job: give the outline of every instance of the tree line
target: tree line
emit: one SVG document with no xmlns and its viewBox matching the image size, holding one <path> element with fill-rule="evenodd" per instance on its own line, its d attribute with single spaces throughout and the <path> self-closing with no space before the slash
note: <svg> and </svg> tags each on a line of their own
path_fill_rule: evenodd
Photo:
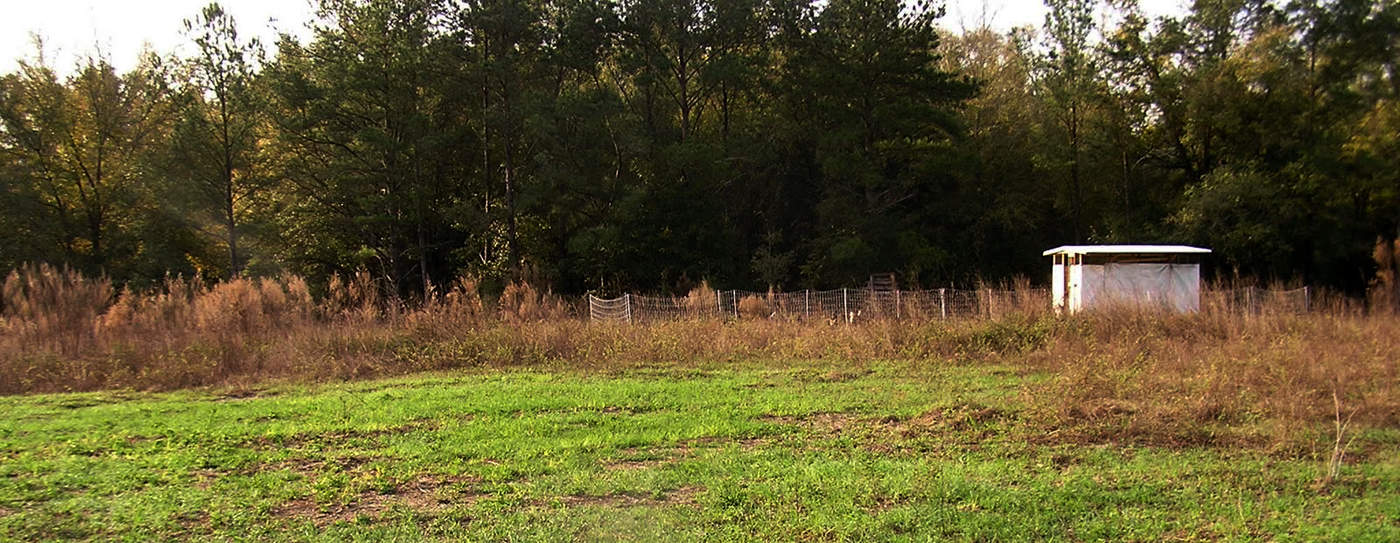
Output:
<svg viewBox="0 0 1400 543">
<path fill-rule="evenodd" d="M 319 0 L 309 42 L 248 40 L 221 6 L 212 3 L 184 23 L 192 54 L 146 54 L 138 67 L 121 74 L 98 52 L 62 73 L 38 50 L 0 80 L 0 270 L 42 260 L 139 286 L 173 273 L 212 279 L 293 272 L 314 280 L 366 269 L 386 288 L 408 296 L 466 273 L 496 284 L 523 277 L 568 292 L 627 289 L 682 291 L 701 281 L 754 288 L 801 288 L 864 283 L 872 272 L 897 272 L 902 284 L 932 286 L 1046 273 L 1043 249 L 1066 243 L 1167 242 L 1211 246 L 1214 273 L 1303 280 L 1357 292 L 1375 279 L 1373 249 L 1400 236 L 1400 4 L 1386 0 L 1197 0 L 1184 15 L 1149 19 L 1132 0 L 1046 0 L 1050 12 L 1041 28 L 942 30 L 937 4 L 893 0 Z"/>
</svg>

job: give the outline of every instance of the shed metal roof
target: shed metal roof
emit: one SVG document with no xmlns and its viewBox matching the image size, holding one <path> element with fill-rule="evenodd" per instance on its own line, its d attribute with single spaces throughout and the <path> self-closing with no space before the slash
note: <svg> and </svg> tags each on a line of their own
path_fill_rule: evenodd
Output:
<svg viewBox="0 0 1400 543">
<path fill-rule="evenodd" d="M 1066 245 L 1044 251 L 1042 256 L 1049 256 L 1057 254 L 1206 254 L 1211 253 L 1211 249 L 1181 245 Z"/>
</svg>

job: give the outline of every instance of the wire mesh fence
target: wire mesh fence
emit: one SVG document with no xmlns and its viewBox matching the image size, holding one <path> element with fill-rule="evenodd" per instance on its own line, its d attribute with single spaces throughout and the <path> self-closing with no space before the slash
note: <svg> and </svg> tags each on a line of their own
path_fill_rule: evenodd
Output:
<svg viewBox="0 0 1400 543">
<path fill-rule="evenodd" d="M 791 292 L 759 292 L 736 290 L 714 291 L 713 298 L 696 296 L 672 297 L 627 294 L 614 298 L 587 297 L 590 320 L 633 323 L 694 318 L 816 320 L 839 322 L 853 322 L 859 320 L 895 319 L 902 320 L 916 319 L 925 320 L 976 317 L 995 317 L 1014 311 L 1040 311 L 1049 309 L 1049 291 L 1045 289 L 1002 290 L 990 289 L 967 290 L 949 289 L 883 291 L 848 288 L 822 291 L 810 290 Z"/>
<path fill-rule="evenodd" d="M 1255 315 L 1266 313 L 1306 313 L 1312 311 L 1312 288 L 1306 287 L 1290 289 L 1267 289 L 1255 287 L 1244 287 L 1240 288 L 1202 291 L 1202 309 L 1209 311 L 1250 314 Z"/>
<path fill-rule="evenodd" d="M 614 298 L 586 297 L 590 321 L 638 323 L 699 318 L 813 320 L 832 322 L 849 322 L 873 320 L 941 320 L 963 318 L 996 318 L 1013 313 L 1036 313 L 1052 309 L 1049 289 L 976 289 L 882 290 L 848 288 L 822 291 L 766 292 L 723 290 L 685 296 L 650 296 L 627 294 Z M 1246 288 L 1207 290 L 1201 293 L 1201 310 L 1250 314 L 1273 313 L 1304 313 L 1311 310 L 1311 290 L 1306 287 L 1293 289 Z"/>
</svg>

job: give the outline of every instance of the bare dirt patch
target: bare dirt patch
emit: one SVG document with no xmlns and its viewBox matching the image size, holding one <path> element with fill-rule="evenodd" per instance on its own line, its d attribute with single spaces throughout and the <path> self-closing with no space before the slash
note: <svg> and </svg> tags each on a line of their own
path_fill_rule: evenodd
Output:
<svg viewBox="0 0 1400 543">
<path fill-rule="evenodd" d="M 879 417 L 866 417 L 851 413 L 835 412 L 820 412 L 797 416 L 786 416 L 768 415 L 760 418 L 766 422 L 798 427 L 822 433 L 839 433 L 856 431 L 885 430 L 903 434 L 912 434 L 939 429 L 957 431 L 981 428 L 1014 418 L 1013 414 L 997 408 L 974 405 L 966 405 L 950 408 L 937 408 L 908 419 L 893 416 Z"/>
<path fill-rule="evenodd" d="M 615 508 L 676 505 L 695 505 L 695 497 L 705 489 L 695 486 L 684 486 L 658 494 L 632 493 L 626 492 L 601 495 L 569 495 L 557 499 L 567 507 L 602 507 Z"/>
<path fill-rule="evenodd" d="M 223 473 L 217 470 L 209 469 L 198 469 L 191 473 L 195 479 L 194 486 L 199 489 L 204 490 L 209 489 L 216 480 L 223 476 Z"/>
<path fill-rule="evenodd" d="M 673 464 L 694 454 L 689 444 L 683 443 L 675 447 L 667 448 L 643 448 L 631 447 L 623 450 L 619 458 L 608 459 L 603 461 L 604 468 L 610 470 L 638 470 L 653 469 Z"/>
<path fill-rule="evenodd" d="M 683 441 L 681 446 L 688 449 L 695 448 L 711 448 L 724 447 L 734 443 L 744 450 L 751 450 L 760 446 L 775 441 L 770 437 L 747 437 L 741 438 L 721 436 L 708 436 L 706 437 L 696 438 Z"/>
<path fill-rule="evenodd" d="M 254 388 L 238 388 L 225 391 L 216 397 L 213 401 L 218 402 L 234 402 L 274 396 L 277 395 L 264 389 Z"/>
<path fill-rule="evenodd" d="M 319 504 L 309 497 L 300 498 L 284 504 L 273 511 L 274 516 L 288 519 L 309 520 L 319 528 L 340 522 L 353 522 L 363 517 L 376 520 L 395 507 L 403 507 L 419 513 L 433 514 L 452 507 L 464 505 L 469 506 L 482 498 L 485 494 L 471 489 L 463 490 L 451 488 L 470 479 L 460 477 L 428 476 L 398 486 L 390 493 L 371 491 L 361 493 L 348 503 L 338 504 Z"/>
<path fill-rule="evenodd" d="M 186 533 L 201 533 L 206 531 L 210 524 L 211 516 L 207 511 L 200 511 L 196 512 L 187 512 L 176 515 L 174 519 Z"/>
<path fill-rule="evenodd" d="M 820 412 L 797 416 L 781 415 L 768 415 L 760 418 L 765 422 L 800 428 L 805 436 L 826 437 L 842 436 L 859 440 L 865 449 L 882 452 L 910 451 L 910 445 L 917 441 L 923 443 L 913 449 L 927 449 L 930 440 L 947 445 L 975 445 L 983 440 L 993 437 L 1005 427 L 1007 422 L 1016 420 L 1017 414 L 995 408 L 971 404 L 959 406 L 932 409 L 914 417 L 884 416 L 876 417 L 840 412 Z"/>
<path fill-rule="evenodd" d="M 372 440 L 387 435 L 396 435 L 433 427 L 434 422 L 425 419 L 375 430 L 339 430 L 324 432 L 307 432 L 284 436 L 258 436 L 247 441 L 248 446 L 256 450 L 289 449 L 299 449 L 314 445 L 335 445 L 354 440 Z"/>
</svg>

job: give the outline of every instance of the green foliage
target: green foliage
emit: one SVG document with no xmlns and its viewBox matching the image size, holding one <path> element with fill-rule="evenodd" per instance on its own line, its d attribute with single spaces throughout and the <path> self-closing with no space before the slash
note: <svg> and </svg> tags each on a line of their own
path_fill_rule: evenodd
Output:
<svg viewBox="0 0 1400 543">
<path fill-rule="evenodd" d="M 293 271 L 320 281 L 364 267 L 389 291 L 409 297 L 466 272 L 489 288 L 524 278 L 568 292 L 627 289 L 685 291 L 702 280 L 738 287 L 862 284 L 872 273 L 896 271 L 902 284 L 927 286 L 1043 275 L 1042 249 L 1067 242 L 1189 242 L 1215 247 L 1213 272 L 1294 278 L 1359 292 L 1375 272 L 1369 254 L 1376 240 L 1400 238 L 1400 86 L 1400 7 L 1376 0 L 1331 0 L 1283 5 L 1252 0 L 1202 0 L 1184 14 L 1149 20 L 1132 1 L 1051 0 L 1043 29 L 943 31 L 933 5 L 892 0 L 476 0 L 323 0 L 309 43 L 283 38 L 267 58 L 216 3 L 192 15 L 185 28 L 194 47 L 189 58 L 151 58 L 127 75 L 95 56 L 63 76 L 40 55 L 0 81 L 0 268 L 47 260 L 139 284 L 171 272 L 211 277 Z"/>
</svg>

